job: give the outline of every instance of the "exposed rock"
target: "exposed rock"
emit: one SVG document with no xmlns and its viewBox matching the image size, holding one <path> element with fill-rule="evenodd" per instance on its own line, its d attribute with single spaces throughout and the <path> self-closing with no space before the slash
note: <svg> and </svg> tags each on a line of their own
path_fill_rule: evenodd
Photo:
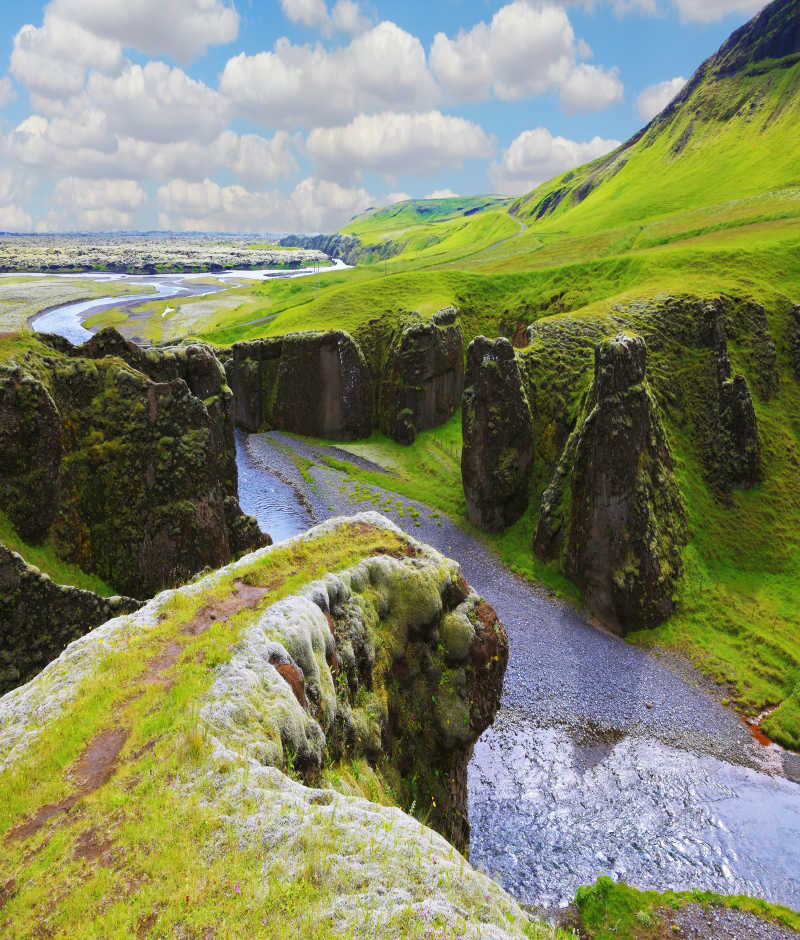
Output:
<svg viewBox="0 0 800 940">
<path fill-rule="evenodd" d="M 789 358 L 795 377 L 800 381 L 800 305 L 794 305 L 791 310 L 789 316 L 789 325 L 787 337 Z"/>
<path fill-rule="evenodd" d="M 705 463 L 710 482 L 725 494 L 734 488 L 751 488 L 761 477 L 761 446 L 754 406 L 746 378 L 739 373 L 731 380 L 731 367 L 728 352 L 726 320 L 722 303 L 717 301 L 707 304 L 704 311 L 704 338 L 715 354 L 715 387 L 712 392 L 716 413 L 711 419 L 709 439 L 705 453 Z M 775 348 L 770 339 L 766 354 L 766 368 L 759 373 L 763 376 L 762 391 L 766 396 L 777 384 L 777 378 L 773 381 L 771 377 L 775 368 Z"/>
<path fill-rule="evenodd" d="M 258 340 L 233 345 L 233 359 L 227 363 L 228 380 L 235 394 L 237 423 L 246 430 L 253 431 L 275 428 L 305 435 L 350 441 L 371 434 L 372 399 L 369 369 L 357 343 L 345 331 L 290 333 L 279 339 Z"/>
<path fill-rule="evenodd" d="M 91 592 L 57 584 L 34 567 L 27 564 L 21 556 L 0 545 L 0 695 L 28 680 L 59 655 L 68 644 L 113 617 L 132 612 L 142 606 L 140 602 L 124 597 L 105 598 Z"/>
<path fill-rule="evenodd" d="M 475 524 L 490 531 L 499 531 L 514 523 L 526 509 L 529 501 L 529 483 L 533 459 L 532 416 L 513 348 L 506 338 L 493 341 L 478 336 L 471 344 L 468 351 L 462 417 L 463 440 L 462 463 L 462 477 L 469 519 Z"/>
<path fill-rule="evenodd" d="M 42 542 L 56 518 L 60 491 L 59 480 L 62 452 L 62 431 L 60 418 L 54 402 L 46 387 L 21 368 L 0 366 L 0 509 L 7 514 L 23 539 L 36 544 Z"/>
<path fill-rule="evenodd" d="M 208 566 L 215 567 L 230 560 L 233 554 L 266 543 L 255 522 L 242 514 L 238 506 L 232 397 L 221 366 L 207 346 L 190 346 L 144 351 L 126 342 L 115 330 L 105 330 L 80 348 L 68 347 L 66 356 L 29 354 L 3 386 L 2 406 L 18 417 L 11 433 L 35 439 L 39 467 L 18 458 L 6 459 L 0 485 L 0 506 L 7 507 L 21 494 L 30 501 L 41 500 L 34 514 L 40 516 L 39 538 L 52 535 L 57 553 L 130 595 L 147 596 Z"/>
<path fill-rule="evenodd" d="M 455 308 L 447 308 L 434 315 L 430 322 L 415 322 L 398 330 L 391 343 L 381 384 L 380 407 L 380 423 L 382 431 L 400 443 L 412 444 L 418 432 L 441 425 L 453 415 L 460 404 L 464 385 L 464 363 L 463 340 Z"/>
<path fill-rule="evenodd" d="M 684 508 L 672 470 L 672 460 L 656 404 L 646 381 L 647 348 L 643 338 L 620 335 L 597 345 L 595 352 L 595 376 L 575 429 L 567 443 L 550 487 L 544 492 L 534 550 L 545 559 L 559 558 L 565 573 L 579 585 L 592 612 L 609 625 L 624 632 L 654 626 L 666 619 L 674 608 L 673 595 L 682 572 L 681 553 L 687 537 Z"/>
<path fill-rule="evenodd" d="M 192 915 L 198 923 L 225 924 L 237 937 L 263 934 L 264 907 L 249 900 L 302 880 L 303 906 L 281 914 L 281 927 L 304 936 L 309 925 L 332 923 L 342 936 L 361 935 L 368 917 L 369 935 L 388 938 L 431 931 L 478 940 L 507 940 L 539 933 L 509 897 L 420 819 L 466 845 L 462 774 L 473 743 L 497 709 L 507 649 L 504 630 L 462 580 L 458 565 L 410 538 L 374 512 L 348 520 L 334 520 L 284 544 L 263 550 L 182 588 L 156 597 L 137 613 L 110 621 L 73 644 L 35 680 L 0 699 L 0 772 L 14 776 L 22 766 L 36 790 L 13 806 L 8 825 L 19 849 L 12 903 L 37 922 L 54 895 L 71 904 L 76 891 L 104 892 L 96 929 L 135 935 L 142 907 L 131 913 L 128 866 L 84 865 L 77 880 L 73 866 L 94 827 L 112 844 L 113 857 L 127 858 L 145 831 L 154 844 L 170 835 L 170 864 L 147 884 L 147 906 L 158 912 L 158 930 L 171 934 L 185 925 L 185 908 L 169 908 L 169 899 L 190 892 L 186 879 L 202 857 L 226 874 L 219 890 L 191 893 Z M 231 607 L 216 639 L 185 632 L 185 613 L 231 590 L 231 583 L 270 585 L 256 610 Z M 171 682 L 181 694 L 156 696 L 145 709 L 119 684 L 102 684 L 92 700 L 92 723 L 80 720 L 86 702 L 78 693 L 87 677 L 115 675 L 135 693 L 145 683 Z M 81 799 L 82 770 L 102 748 L 103 758 L 91 786 L 104 789 L 104 799 L 81 802 L 77 826 L 63 826 L 64 814 Z M 54 861 L 46 895 L 32 875 L 40 861 L 29 847 L 48 845 Z M 323 577 L 332 545 L 363 560 Z M 298 586 L 294 561 L 301 556 L 319 579 Z M 42 736 L 59 724 L 72 732 L 42 749 Z M 293 593 L 281 592 L 279 573 L 292 572 Z M 362 798 L 376 787 L 395 807 Z M 221 891 L 232 897 L 221 915 Z M 53 793 L 73 795 L 54 805 Z M 182 656 L 165 656 L 178 643 Z M 398 808 L 413 806 L 418 820 Z"/>
</svg>

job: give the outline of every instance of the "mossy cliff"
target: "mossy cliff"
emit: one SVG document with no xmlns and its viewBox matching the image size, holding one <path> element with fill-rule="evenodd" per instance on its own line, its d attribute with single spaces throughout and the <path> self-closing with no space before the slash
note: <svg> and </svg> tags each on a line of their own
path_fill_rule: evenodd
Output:
<svg viewBox="0 0 800 940">
<path fill-rule="evenodd" d="M 237 425 L 250 432 L 274 429 L 344 441 L 368 437 L 376 426 L 399 443 L 411 444 L 419 431 L 442 425 L 456 412 L 463 392 L 463 340 L 455 308 L 446 308 L 427 320 L 412 314 L 367 324 L 357 339 L 342 331 L 296 333 L 237 343 L 229 351 L 222 350 L 228 382 L 235 395 Z"/>
<path fill-rule="evenodd" d="M 532 415 L 513 348 L 507 339 L 502 338 L 493 342 L 479 336 L 471 344 L 468 351 L 462 418 L 463 446 L 461 468 L 468 515 L 471 521 L 490 531 L 499 531 L 513 524 L 524 512 L 527 506 L 530 475 L 533 462 Z"/>
<path fill-rule="evenodd" d="M 68 644 L 93 628 L 119 614 L 133 612 L 141 606 L 140 602 L 124 597 L 105 598 L 91 592 L 57 584 L 17 554 L 0 545 L 0 695 L 28 680 L 59 655 Z"/>
<path fill-rule="evenodd" d="M 79 915 L 83 937 L 185 935 L 288 937 L 423 937 L 431 935 L 496 938 L 548 935 L 423 820 L 465 844 L 464 802 L 458 776 L 475 740 L 497 709 L 506 653 L 505 634 L 490 610 L 465 586 L 458 565 L 408 537 L 375 512 L 326 524 L 292 540 L 261 550 L 177 591 L 161 593 L 137 613 L 110 621 L 73 644 L 35 680 L 0 699 L 0 759 L 4 796 L 0 809 L 1 931 L 5 937 L 72 935 Z"/>
<path fill-rule="evenodd" d="M 461 401 L 464 385 L 464 357 L 463 340 L 455 307 L 439 311 L 429 322 L 412 322 L 399 328 L 393 336 L 381 377 L 379 414 L 381 430 L 399 443 L 412 444 L 419 432 L 444 424 L 456 411 Z"/>
<path fill-rule="evenodd" d="M 546 559 L 559 557 L 563 570 L 579 585 L 592 612 L 605 622 L 624 631 L 661 624 L 674 610 L 673 598 L 682 570 L 681 551 L 686 541 L 685 513 L 672 469 L 673 463 L 657 406 L 646 380 L 647 349 L 643 339 L 622 334 L 595 347 L 595 379 L 554 474 L 554 479 L 543 496 L 535 542 L 536 552 Z"/>
<path fill-rule="evenodd" d="M 264 542 L 255 522 L 242 514 L 238 504 L 232 396 L 220 364 L 209 349 L 200 345 L 140 351 L 111 328 L 76 349 L 60 337 L 46 337 L 0 368 L 0 505 L 22 537 L 36 544 L 51 537 L 58 555 L 133 596 L 145 597 L 166 586 L 177 583 L 206 566 L 214 567 Z"/>
</svg>

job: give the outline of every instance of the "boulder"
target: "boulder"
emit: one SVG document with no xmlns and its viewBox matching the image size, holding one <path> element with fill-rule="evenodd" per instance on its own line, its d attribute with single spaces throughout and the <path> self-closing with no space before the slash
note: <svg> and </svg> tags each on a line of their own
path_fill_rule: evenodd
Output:
<svg viewBox="0 0 800 940">
<path fill-rule="evenodd" d="M 529 499 L 529 484 L 533 460 L 532 416 L 514 350 L 510 342 L 503 338 L 493 341 L 478 336 L 468 349 L 462 417 L 463 442 L 462 461 L 462 479 L 469 518 L 475 524 L 490 531 L 499 531 L 513 524 L 525 512 Z"/>
<path fill-rule="evenodd" d="M 681 551 L 687 540 L 686 516 L 672 468 L 672 460 L 658 409 L 646 380 L 647 348 L 642 337 L 622 334 L 596 346 L 594 381 L 585 398 L 575 430 L 569 438 L 549 488 L 543 494 L 540 518 L 534 542 L 535 551 L 545 560 L 558 559 L 565 573 L 578 584 L 592 613 L 609 626 L 622 632 L 657 626 L 674 610 L 673 596 L 682 573 Z"/>
<path fill-rule="evenodd" d="M 399 329 L 391 340 L 380 388 L 380 425 L 383 432 L 400 443 L 411 445 L 420 431 L 439 426 L 451 418 L 460 404 L 464 385 L 464 365 L 463 340 L 455 308 L 445 308 L 434 315 L 430 322 L 414 322 Z"/>
</svg>

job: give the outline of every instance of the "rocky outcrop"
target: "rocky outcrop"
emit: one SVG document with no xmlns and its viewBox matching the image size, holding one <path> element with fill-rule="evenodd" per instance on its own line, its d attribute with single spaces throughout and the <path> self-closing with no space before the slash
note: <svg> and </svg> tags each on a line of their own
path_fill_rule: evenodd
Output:
<svg viewBox="0 0 800 940">
<path fill-rule="evenodd" d="M 795 377 L 800 381 L 800 305 L 794 305 L 791 310 L 789 316 L 789 326 L 787 336 L 787 340 L 789 359 Z"/>
<path fill-rule="evenodd" d="M 24 369 L 0 367 L 0 507 L 9 517 L 22 538 L 33 543 L 41 542 L 55 521 L 59 503 L 60 486 L 59 481 L 62 452 L 61 422 L 57 408 L 47 389 Z"/>
<path fill-rule="evenodd" d="M 654 626 L 664 621 L 674 609 L 673 597 L 682 572 L 681 552 L 687 538 L 685 514 L 673 472 L 670 452 L 657 407 L 646 380 L 647 348 L 642 337 L 621 335 L 596 345 L 594 382 L 585 399 L 577 424 L 563 452 L 550 487 L 544 492 L 534 550 L 546 560 L 558 558 L 564 571 L 580 587 L 591 611 L 606 624 L 623 632 Z"/>
<path fill-rule="evenodd" d="M 114 617 L 137 610 L 142 603 L 126 597 L 105 598 L 91 592 L 57 584 L 36 568 L 27 564 L 21 556 L 0 545 L 0 695 L 30 679 L 60 654 L 67 645 L 100 624 Z"/>
<path fill-rule="evenodd" d="M 0 772 L 13 791 L 2 849 L 15 879 L 5 893 L 0 922 L 13 923 L 15 935 L 31 935 L 56 896 L 71 909 L 88 893 L 104 901 L 92 914 L 97 934 L 143 936 L 184 930 L 189 902 L 193 921 L 240 936 L 262 936 L 266 905 L 283 904 L 275 934 L 306 936 L 329 922 L 341 936 L 389 937 L 434 933 L 501 940 L 533 935 L 534 925 L 502 890 L 479 872 L 440 833 L 467 845 L 463 775 L 472 745 L 497 709 L 507 649 L 505 633 L 490 609 L 465 585 L 457 564 L 404 534 L 384 518 L 373 513 L 332 521 L 290 541 L 255 553 L 179 589 L 157 596 L 135 614 L 113 619 L 72 644 L 34 680 L 0 699 Z M 137 905 L 130 905 L 130 858 L 138 851 L 148 877 Z M 219 889 L 191 881 L 200 857 Z M 47 892 L 41 892 L 41 848 L 46 847 Z M 169 859 L 149 848 L 170 844 Z M 301 889 L 302 906 L 284 901 Z"/>
<path fill-rule="evenodd" d="M 230 560 L 232 554 L 265 543 L 255 521 L 243 515 L 238 507 L 232 396 L 220 364 L 207 347 L 193 345 L 160 350 L 140 350 L 109 329 L 76 349 L 62 339 L 51 343 L 52 355 L 29 352 L 21 363 L 0 369 L 0 411 L 16 416 L 6 435 L 18 442 L 4 462 L 0 486 L 0 506 L 16 523 L 20 505 L 40 505 L 37 531 L 19 531 L 33 542 L 51 536 L 58 555 L 97 575 L 127 594 L 144 597 L 186 578 L 206 566 L 215 567 Z M 37 441 L 33 453 L 40 456 L 39 466 L 14 455 L 24 453 L 24 436 Z"/>
<path fill-rule="evenodd" d="M 708 439 L 705 451 L 705 464 L 709 481 L 723 494 L 735 488 L 751 488 L 761 477 L 761 445 L 754 406 L 747 380 L 741 373 L 731 377 L 726 320 L 723 306 L 719 300 L 706 305 L 703 314 L 701 334 L 715 357 L 715 374 L 711 397 L 715 412 L 707 426 Z M 762 394 L 767 398 L 777 384 L 777 377 L 773 379 L 775 367 L 775 344 L 769 339 L 766 344 L 761 343 L 763 368 L 757 374 L 762 376 Z M 756 320 L 760 323 L 763 308 L 756 308 Z"/>
<path fill-rule="evenodd" d="M 429 322 L 415 322 L 400 328 L 392 339 L 381 381 L 380 400 L 380 427 L 383 432 L 400 443 L 411 445 L 420 431 L 439 426 L 451 418 L 460 404 L 464 385 L 464 364 L 463 341 L 455 307 L 439 311 Z"/>
<path fill-rule="evenodd" d="M 469 518 L 475 524 L 490 531 L 499 531 L 513 524 L 527 508 L 529 497 L 529 484 L 533 458 L 532 415 L 513 348 L 508 340 L 501 338 L 494 342 L 479 336 L 468 349 L 462 417 L 463 442 L 462 461 L 462 479 Z"/>
<path fill-rule="evenodd" d="M 339 331 L 289 334 L 283 337 L 234 344 L 232 359 L 225 365 L 229 383 L 234 392 L 237 424 L 250 431 L 277 429 L 305 435 L 346 441 L 369 436 L 372 426 L 371 376 L 361 350 L 349 334 Z"/>
</svg>

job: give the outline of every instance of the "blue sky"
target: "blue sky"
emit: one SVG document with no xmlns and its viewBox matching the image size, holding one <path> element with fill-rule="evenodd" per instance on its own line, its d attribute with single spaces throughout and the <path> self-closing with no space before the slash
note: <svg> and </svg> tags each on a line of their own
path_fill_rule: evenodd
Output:
<svg viewBox="0 0 800 940">
<path fill-rule="evenodd" d="M 228 0 L 50 0 L 46 3 L 5 1 L 0 9 L 0 231 L 102 230 L 163 228 L 222 231 L 329 231 L 370 205 L 433 194 L 520 193 L 562 171 L 612 149 L 665 105 L 699 64 L 762 5 L 758 0 L 419 0 L 241 0 L 235 6 Z"/>
</svg>

